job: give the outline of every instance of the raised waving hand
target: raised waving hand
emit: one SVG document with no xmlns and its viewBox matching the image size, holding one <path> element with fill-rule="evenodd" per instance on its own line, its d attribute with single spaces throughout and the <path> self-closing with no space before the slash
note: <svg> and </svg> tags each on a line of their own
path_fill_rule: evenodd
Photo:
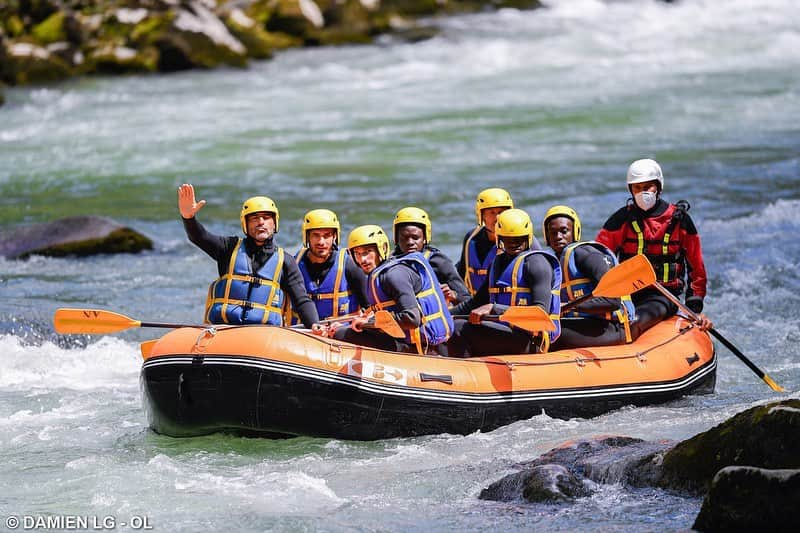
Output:
<svg viewBox="0 0 800 533">
<path fill-rule="evenodd" d="M 181 216 L 186 219 L 193 218 L 200 209 L 206 204 L 205 200 L 196 201 L 193 185 L 189 184 L 181 184 L 178 189 L 178 205 Z"/>
</svg>

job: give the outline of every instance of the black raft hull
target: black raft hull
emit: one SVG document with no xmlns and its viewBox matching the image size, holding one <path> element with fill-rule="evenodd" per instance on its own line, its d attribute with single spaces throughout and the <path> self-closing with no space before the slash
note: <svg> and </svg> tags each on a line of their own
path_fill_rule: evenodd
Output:
<svg viewBox="0 0 800 533">
<path fill-rule="evenodd" d="M 543 413 L 556 418 L 593 417 L 628 405 L 641 406 L 669 402 L 688 394 L 714 392 L 717 359 L 712 344 L 703 333 L 699 344 L 683 342 L 672 347 L 676 353 L 632 350 L 635 346 L 622 347 L 612 359 L 584 349 L 576 360 L 575 352 L 463 360 L 411 356 L 358 348 L 306 336 L 287 353 L 286 345 L 262 342 L 257 354 L 214 353 L 207 345 L 200 353 L 175 353 L 178 343 L 147 355 L 140 374 L 143 399 L 151 428 L 161 434 L 179 437 L 224 432 L 263 437 L 304 436 L 360 440 L 369 440 L 443 433 L 462 434 L 490 430 Z M 619 379 L 607 379 L 612 371 Z"/>
</svg>

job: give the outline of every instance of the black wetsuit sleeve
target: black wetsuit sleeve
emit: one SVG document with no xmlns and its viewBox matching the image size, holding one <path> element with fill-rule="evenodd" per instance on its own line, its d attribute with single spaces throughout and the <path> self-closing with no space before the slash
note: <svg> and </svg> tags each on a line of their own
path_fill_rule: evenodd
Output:
<svg viewBox="0 0 800 533">
<path fill-rule="evenodd" d="M 531 301 L 530 305 L 537 305 L 549 312 L 551 299 L 552 296 L 551 291 L 554 273 L 551 265 L 547 259 L 539 254 L 534 254 L 525 259 L 523 275 L 527 284 L 531 290 Z M 510 306 L 495 304 L 492 311 L 495 314 L 503 314 Z"/>
<path fill-rule="evenodd" d="M 238 240 L 236 237 L 225 237 L 214 234 L 210 232 L 194 217 L 189 219 L 182 219 L 185 231 L 190 241 L 206 253 L 218 263 L 218 271 L 220 276 L 227 272 L 228 265 L 232 251 Z"/>
<path fill-rule="evenodd" d="M 381 272 L 381 286 L 386 296 L 395 301 L 397 311 L 394 312 L 394 318 L 404 330 L 418 328 L 421 324 L 421 314 L 416 296 L 423 285 L 419 274 L 409 267 L 403 264 L 399 264 Z"/>
<path fill-rule="evenodd" d="M 460 303 L 454 307 L 450 308 L 451 315 L 465 315 L 470 313 L 474 309 L 490 302 L 489 293 L 489 278 L 487 277 L 484 282 L 475 294 L 471 298 Z"/>
<path fill-rule="evenodd" d="M 462 241 L 460 257 L 458 261 L 455 265 L 456 270 L 459 276 L 463 279 L 465 279 L 466 273 L 466 243 L 472 231 L 468 231 L 465 235 Z"/>
<path fill-rule="evenodd" d="M 592 280 L 599 281 L 602 277 L 613 265 L 610 259 L 598 249 L 592 246 L 586 245 L 576 247 L 574 253 L 575 261 L 579 270 Z M 595 297 L 588 300 L 577 306 L 577 310 L 595 314 L 600 314 L 618 309 L 621 301 L 617 298 L 605 298 Z"/>
<path fill-rule="evenodd" d="M 361 268 L 347 255 L 345 266 L 345 274 L 351 294 L 354 295 L 357 300 L 359 307 L 365 309 L 369 307 L 369 301 L 367 297 L 368 292 L 368 280 L 367 276 Z"/>
<path fill-rule="evenodd" d="M 458 303 L 468 300 L 470 296 L 469 292 L 463 280 L 459 275 L 451 260 L 447 256 L 440 252 L 436 252 L 431 255 L 429 261 L 440 283 L 445 283 L 456 293 Z"/>
<path fill-rule="evenodd" d="M 297 313 L 302 323 L 309 329 L 315 323 L 319 321 L 318 313 L 315 305 L 306 292 L 302 275 L 295 261 L 291 258 L 290 254 L 286 253 L 284 259 L 280 285 L 285 294 L 290 298 L 293 310 Z"/>
</svg>

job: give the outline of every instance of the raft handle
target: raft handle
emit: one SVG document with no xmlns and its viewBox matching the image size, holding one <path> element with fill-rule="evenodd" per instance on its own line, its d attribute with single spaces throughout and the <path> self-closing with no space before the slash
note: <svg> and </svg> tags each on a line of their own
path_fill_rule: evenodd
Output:
<svg viewBox="0 0 800 533">
<path fill-rule="evenodd" d="M 423 382 L 436 381 L 451 385 L 453 384 L 453 379 L 451 375 L 438 375 L 434 374 L 420 373 L 420 380 Z"/>
</svg>

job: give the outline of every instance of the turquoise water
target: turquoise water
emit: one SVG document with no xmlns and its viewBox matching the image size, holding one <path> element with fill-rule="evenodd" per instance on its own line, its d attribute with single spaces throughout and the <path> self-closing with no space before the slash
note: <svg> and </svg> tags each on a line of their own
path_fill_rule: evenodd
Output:
<svg viewBox="0 0 800 533">
<path fill-rule="evenodd" d="M 536 12 L 513 11 L 447 19 L 441 37 L 422 43 L 290 51 L 246 71 L 224 70 L 159 76 L 85 79 L 49 87 L 8 89 L 0 117 L 0 226 L 5 227 L 85 213 L 113 216 L 154 238 L 156 250 L 137 256 L 0 261 L 0 477 L 4 485 L 0 516 L 55 514 L 149 518 L 155 530 L 531 530 L 677 530 L 690 528 L 701 501 L 653 491 L 628 491 L 613 485 L 571 507 L 501 504 L 477 500 L 479 490 L 525 461 L 568 439 L 615 433 L 650 439 L 685 439 L 756 403 L 778 397 L 722 346 L 717 392 L 654 408 L 625 409 L 591 420 L 555 420 L 543 415 L 485 434 L 436 436 L 365 443 L 315 439 L 268 441 L 219 436 L 170 440 L 147 430 L 138 385 L 138 341 L 158 336 L 158 330 L 133 330 L 108 338 L 61 338 L 52 333 L 51 314 L 59 306 L 108 308 L 145 321 L 190 322 L 199 320 L 208 282 L 216 275 L 213 263 L 185 240 L 176 205 L 176 186 L 191 181 L 207 204 L 198 217 L 215 232 L 237 233 L 239 204 L 247 196 L 266 193 L 281 209 L 280 243 L 292 250 L 298 245 L 301 214 L 317 206 L 336 209 L 346 230 L 363 223 L 390 225 L 395 210 L 410 204 L 425 208 L 433 218 L 433 241 L 452 256 L 473 220 L 473 198 L 483 187 L 502 186 L 538 222 L 553 203 L 569 203 L 582 215 L 586 237 L 592 237 L 609 214 L 625 203 L 624 171 L 632 159 L 655 156 L 664 166 L 667 199 L 688 199 L 702 238 L 711 283 L 706 311 L 720 329 L 796 398 L 800 390 L 799 355 L 800 224 L 794 215 L 800 208 L 800 55 L 794 3 L 789 0 L 678 3 L 559 0 Z"/>
</svg>

